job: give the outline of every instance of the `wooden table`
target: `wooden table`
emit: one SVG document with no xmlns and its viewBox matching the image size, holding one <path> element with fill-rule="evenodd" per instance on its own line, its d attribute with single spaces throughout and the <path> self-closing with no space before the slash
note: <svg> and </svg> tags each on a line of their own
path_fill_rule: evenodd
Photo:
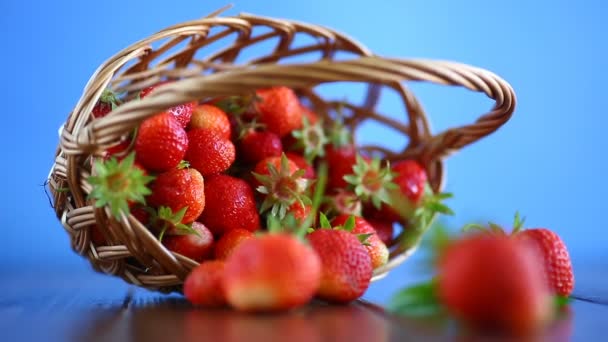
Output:
<svg viewBox="0 0 608 342">
<path fill-rule="evenodd" d="M 194 308 L 179 295 L 162 295 L 129 286 L 121 280 L 81 270 L 52 272 L 40 266 L 2 272 L 0 303 L 0 341 L 234 341 L 286 341 L 290 342 L 339 341 L 384 341 L 453 340 L 453 332 L 432 322 L 420 321 L 393 316 L 383 311 L 373 296 L 366 296 L 362 301 L 346 306 L 331 306 L 316 302 L 302 309 L 279 315 L 246 315 L 227 310 L 205 310 Z M 585 300 L 577 299 L 571 305 L 571 313 L 551 328 L 541 340 L 576 341 L 598 341 L 608 339 L 602 335 L 608 325 L 608 299 L 601 290 Z"/>
</svg>

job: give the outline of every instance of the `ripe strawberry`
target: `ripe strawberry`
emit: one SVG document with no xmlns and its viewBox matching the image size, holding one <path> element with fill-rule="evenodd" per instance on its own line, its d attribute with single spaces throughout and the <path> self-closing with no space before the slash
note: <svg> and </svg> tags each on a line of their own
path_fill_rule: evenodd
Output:
<svg viewBox="0 0 608 342">
<path fill-rule="evenodd" d="M 212 130 L 199 128 L 201 129 L 193 129 L 188 132 L 189 143 L 185 158 L 190 163 L 192 167 L 200 171 L 203 176 L 217 174 L 227 170 L 235 160 L 235 147 L 231 141 L 222 137 Z"/>
<path fill-rule="evenodd" d="M 188 137 L 184 129 L 172 115 L 168 113 L 162 113 L 153 116 L 143 121 L 139 128 L 135 143 L 135 149 L 137 161 L 147 169 L 151 171 L 161 172 L 170 170 L 176 167 L 184 157 L 188 146 Z"/>
<path fill-rule="evenodd" d="M 291 213 L 297 222 L 300 223 L 307 219 L 310 214 L 312 209 L 311 205 L 306 205 L 298 202 L 294 202 L 288 209 L 288 213 Z"/>
<path fill-rule="evenodd" d="M 207 104 L 197 105 L 193 110 L 189 126 L 189 129 L 196 129 L 203 128 L 217 132 L 219 135 L 225 139 L 231 139 L 231 125 L 227 114 L 219 108 L 215 106 Z"/>
<path fill-rule="evenodd" d="M 316 174 L 315 170 L 311 164 L 302 156 L 296 153 L 291 152 L 287 152 L 285 153 L 288 159 L 295 163 L 298 168 L 301 169 L 305 170 L 305 172 L 302 177 L 306 179 L 314 179 L 316 178 Z"/>
<path fill-rule="evenodd" d="M 182 104 L 169 108 L 166 112 L 174 116 L 181 126 L 182 128 L 186 128 L 188 125 L 192 116 L 193 109 L 196 105 L 196 101 Z M 142 90 L 139 95 L 140 99 L 144 98 L 154 91 L 157 87 L 163 84 L 169 83 L 171 81 L 164 81 L 149 87 Z"/>
<path fill-rule="evenodd" d="M 521 239 L 532 243 L 535 248 L 537 248 L 543 259 L 544 271 L 545 278 L 550 289 L 558 295 L 566 297 L 570 296 L 574 287 L 574 278 L 572 266 L 569 254 L 566 246 L 562 239 L 554 232 L 545 228 L 537 228 L 521 230 L 517 225 L 512 234 L 518 239 Z"/>
<path fill-rule="evenodd" d="M 383 220 L 371 219 L 365 218 L 368 222 L 374 229 L 377 235 L 384 244 L 388 246 L 391 242 L 393 238 L 394 232 L 394 226 L 392 222 Z"/>
<path fill-rule="evenodd" d="M 316 124 L 319 120 L 317 113 L 316 113 L 311 109 L 304 105 L 301 105 L 300 110 L 302 111 L 303 115 L 311 125 L 312 125 Z"/>
<path fill-rule="evenodd" d="M 388 165 L 383 167 L 379 158 L 372 159 L 356 155 L 356 163 L 352 168 L 352 173 L 343 177 L 353 190 L 358 197 L 364 202 L 371 203 L 375 208 L 379 209 L 382 204 L 386 204 L 390 202 L 390 196 L 389 191 L 397 189 L 397 185 L 393 181 L 393 175 Z"/>
<path fill-rule="evenodd" d="M 306 160 L 312 163 L 317 157 L 325 157 L 325 147 L 329 142 L 329 140 L 325 133 L 323 121 L 319 119 L 316 123 L 312 124 L 306 116 L 303 119 L 302 128 L 298 130 L 294 130 L 290 136 L 294 138 L 290 141 L 286 139 L 290 150 L 299 153 L 304 156 Z"/>
<path fill-rule="evenodd" d="M 388 262 L 389 254 L 388 248 L 386 246 L 379 238 L 374 228 L 362 217 L 354 217 L 355 221 L 355 225 L 352 231 L 353 234 L 369 234 L 369 235 L 366 241 L 366 248 L 371 258 L 373 270 L 384 265 Z M 341 214 L 332 220 L 332 226 L 342 226 L 346 224 L 350 216 L 350 215 Z"/>
<path fill-rule="evenodd" d="M 307 235 L 311 245 L 320 257 L 322 272 L 320 286 L 316 296 L 327 301 L 339 303 L 346 303 L 354 300 L 362 296 L 369 286 L 373 270 L 370 256 L 358 238 L 353 234 L 345 230 L 335 229 L 318 229 Z"/>
<path fill-rule="evenodd" d="M 394 182 L 399 185 L 402 194 L 406 196 L 414 205 L 419 204 L 423 197 L 424 196 L 425 188 L 428 178 L 425 170 L 419 163 L 414 160 L 403 160 L 393 164 L 392 169 L 395 174 Z"/>
<path fill-rule="evenodd" d="M 113 108 L 119 105 L 119 101 L 115 94 L 110 89 L 105 89 L 102 93 L 101 97 L 94 106 L 92 110 L 92 114 L 94 118 L 100 118 L 106 116 L 110 112 L 111 112 Z"/>
<path fill-rule="evenodd" d="M 239 156 L 243 158 L 246 162 L 253 163 L 257 163 L 265 158 L 274 157 L 279 157 L 283 151 L 281 140 L 277 134 L 269 131 L 258 131 L 252 130 L 245 133 L 239 143 Z"/>
<path fill-rule="evenodd" d="M 199 219 L 203 223 L 217 236 L 219 236 L 231 230 L 240 228 L 251 231 L 256 231 L 260 226 L 259 217 L 255 201 L 254 193 L 248 183 L 243 180 L 226 175 L 218 175 L 207 177 L 205 181 L 205 191 L 206 207 Z"/>
<path fill-rule="evenodd" d="M 264 235 L 247 240 L 227 259 L 225 268 L 224 285 L 228 302 L 235 308 L 242 311 L 272 311 L 292 309 L 303 305 L 310 301 L 318 289 L 321 275 L 321 264 L 318 256 L 313 249 L 293 236 L 281 233 Z"/>
<path fill-rule="evenodd" d="M 222 261 L 214 260 L 212 261 L 205 261 L 192 270 L 184 282 L 183 289 L 184 295 L 189 302 L 195 305 L 206 307 L 220 307 L 227 304 L 222 286 L 224 275 L 225 263 Z"/>
<path fill-rule="evenodd" d="M 550 293 L 542 276 L 542 267 L 537 253 L 524 244 L 518 243 L 504 235 L 496 234 L 474 234 L 448 244 L 439 258 L 438 265 L 437 296 L 450 313 L 472 327 L 483 330 L 496 330 L 520 335 L 530 333 L 541 327 L 550 316 L 552 307 Z"/>
<path fill-rule="evenodd" d="M 277 216 L 281 219 L 285 217 L 288 209 L 293 204 L 297 202 L 306 205 L 310 205 L 310 199 L 304 194 L 309 184 L 307 180 L 303 178 L 304 170 L 298 169 L 297 165 L 288 159 L 284 153 L 281 157 L 271 157 L 261 160 L 255 167 L 252 173 L 255 178 L 257 186 L 256 190 L 265 195 L 265 197 L 260 209 L 260 213 L 271 209 L 271 214 Z"/>
<path fill-rule="evenodd" d="M 354 145 L 349 144 L 337 147 L 333 145 L 326 146 L 326 157 L 328 165 L 328 189 L 345 189 L 349 184 L 344 180 L 344 176 L 352 174 L 354 165 L 356 164 L 356 150 Z"/>
<path fill-rule="evenodd" d="M 336 189 L 326 196 L 325 202 L 323 208 L 323 213 L 330 213 L 333 215 L 337 215 L 344 214 L 348 215 L 361 216 L 362 211 L 362 207 L 361 202 L 357 195 L 350 191 L 343 189 Z"/>
<path fill-rule="evenodd" d="M 252 238 L 254 236 L 252 232 L 248 230 L 237 228 L 238 229 L 233 229 L 224 234 L 217 242 L 215 246 L 214 254 L 216 259 L 222 260 L 226 260 L 234 251 L 241 244 L 248 239 Z"/>
<path fill-rule="evenodd" d="M 280 86 L 276 87 L 256 90 L 256 95 L 261 99 L 256 104 L 261 123 L 265 124 L 268 130 L 282 137 L 301 127 L 302 125 L 302 115 L 301 104 L 294 91 L 286 87 Z"/>
<path fill-rule="evenodd" d="M 180 230 L 172 229 L 166 234 L 175 234 L 166 236 L 162 241 L 166 248 L 174 252 L 182 255 L 199 262 L 209 258 L 212 254 L 214 241 L 212 233 L 206 228 L 204 224 L 197 222 L 192 222 L 192 232 L 179 232 L 179 235 L 174 235 Z"/>
<path fill-rule="evenodd" d="M 187 209 L 181 222 L 186 224 L 195 221 L 203 211 L 205 207 L 205 186 L 203 177 L 196 169 L 188 168 L 186 169 L 173 169 L 159 174 L 151 186 L 152 193 L 149 197 L 149 203 L 153 206 L 168 206 L 173 212 L 177 212 L 187 207 Z"/>
</svg>

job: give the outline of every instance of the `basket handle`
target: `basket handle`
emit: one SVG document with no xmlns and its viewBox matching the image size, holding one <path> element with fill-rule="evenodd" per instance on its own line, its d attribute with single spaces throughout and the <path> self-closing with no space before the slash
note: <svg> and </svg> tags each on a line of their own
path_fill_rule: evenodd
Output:
<svg viewBox="0 0 608 342">
<path fill-rule="evenodd" d="M 65 153 L 72 154 L 98 150 L 100 146 L 107 146 L 118 140 L 120 136 L 135 128 L 142 120 L 159 112 L 163 108 L 167 108 L 186 102 L 211 97 L 249 93 L 251 89 L 282 85 L 295 88 L 310 87 L 322 83 L 344 81 L 379 82 L 424 81 L 447 85 L 461 86 L 474 91 L 482 92 L 496 101 L 494 108 L 488 113 L 480 117 L 475 123 L 461 127 L 450 129 L 435 136 L 424 144 L 412 147 L 427 161 L 443 157 L 495 131 L 511 117 L 515 106 L 515 95 L 510 85 L 489 71 L 462 64 L 442 61 L 390 59 L 374 56 L 370 56 L 343 61 L 330 61 L 326 60 L 305 64 L 269 64 L 240 67 L 213 74 L 190 77 L 161 86 L 154 92 L 142 100 L 128 102 L 116 108 L 110 115 L 93 121 L 71 133 L 65 132 L 62 136 L 61 143 Z M 99 89 L 87 89 L 93 93 Z"/>
</svg>

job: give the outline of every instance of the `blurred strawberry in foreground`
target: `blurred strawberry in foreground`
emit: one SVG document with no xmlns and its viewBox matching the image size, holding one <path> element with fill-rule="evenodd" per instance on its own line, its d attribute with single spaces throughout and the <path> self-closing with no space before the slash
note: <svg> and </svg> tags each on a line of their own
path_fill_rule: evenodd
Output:
<svg viewBox="0 0 608 342">
<path fill-rule="evenodd" d="M 205 262 L 193 269 L 186 279 L 183 286 L 183 291 L 186 298 L 193 304 L 208 307 L 218 307 L 226 305 L 226 300 L 222 286 L 224 275 L 225 262 L 221 261 L 215 260 Z"/>
<path fill-rule="evenodd" d="M 319 258 L 313 249 L 292 235 L 279 233 L 265 235 L 249 239 L 242 243 L 226 261 L 224 286 L 229 304 L 241 311 L 267 311 L 288 310 L 308 303 L 317 291 L 321 274 L 321 264 Z"/>
<path fill-rule="evenodd" d="M 221 260 L 225 260 L 233 253 L 235 249 L 239 246 L 245 241 L 251 238 L 254 236 L 252 232 L 248 230 L 237 228 L 229 231 L 220 238 L 217 242 L 215 246 L 214 254 L 216 259 Z"/>
</svg>

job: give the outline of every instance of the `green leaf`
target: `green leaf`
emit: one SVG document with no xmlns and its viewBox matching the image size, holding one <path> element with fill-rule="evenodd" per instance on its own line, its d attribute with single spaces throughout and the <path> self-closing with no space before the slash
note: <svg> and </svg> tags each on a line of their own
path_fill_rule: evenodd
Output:
<svg viewBox="0 0 608 342">
<path fill-rule="evenodd" d="M 522 230 L 524 226 L 525 221 L 525 217 L 521 217 L 519 212 L 517 210 L 514 217 L 513 229 L 513 233 L 516 233 Z"/>
<path fill-rule="evenodd" d="M 436 296 L 436 281 L 430 281 L 432 282 L 418 284 L 404 289 L 395 294 L 392 298 L 388 306 L 389 311 L 399 315 L 422 318 L 427 317 L 434 317 L 443 314 L 444 310 Z"/>
<path fill-rule="evenodd" d="M 180 223 L 175 225 L 175 233 L 178 235 L 195 235 L 199 237 L 202 237 L 199 232 L 192 227 L 192 224 L 186 224 Z"/>
<path fill-rule="evenodd" d="M 324 213 L 320 213 L 319 216 L 319 223 L 321 228 L 324 229 L 330 229 L 332 228 L 330 223 L 328 219 Z"/>
<path fill-rule="evenodd" d="M 368 241 L 369 237 L 373 235 L 373 233 L 362 233 L 360 234 L 356 234 L 356 236 L 361 243 L 365 246 L 370 246 L 370 244 Z"/>
<path fill-rule="evenodd" d="M 350 215 L 343 225 L 343 229 L 349 232 L 352 232 L 354 229 L 356 224 L 356 220 L 354 215 Z"/>
<path fill-rule="evenodd" d="M 184 160 L 180 161 L 180 162 L 177 167 L 179 169 L 186 169 L 190 167 L 190 165 L 188 161 Z"/>
</svg>

